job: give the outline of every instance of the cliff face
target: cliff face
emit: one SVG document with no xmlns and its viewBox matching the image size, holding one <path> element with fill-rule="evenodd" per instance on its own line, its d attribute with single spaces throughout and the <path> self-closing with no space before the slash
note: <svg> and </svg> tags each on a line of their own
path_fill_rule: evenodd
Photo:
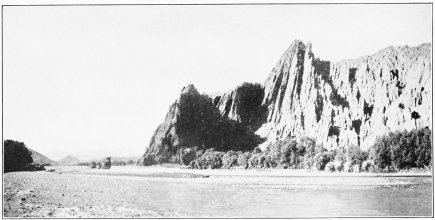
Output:
<svg viewBox="0 0 435 220">
<path fill-rule="evenodd" d="M 327 149 L 356 144 L 365 149 L 375 142 L 376 137 L 392 131 L 405 129 L 409 130 L 427 126 L 432 127 L 431 121 L 432 107 L 431 103 L 432 87 L 431 44 L 424 44 L 416 48 L 402 47 L 389 47 L 373 55 L 353 60 L 347 60 L 336 63 L 316 59 L 312 51 L 310 42 L 306 47 L 301 41 L 295 41 L 285 53 L 272 71 L 265 83 L 265 95 L 262 104 L 268 106 L 267 120 L 257 132 L 261 136 L 267 138 L 269 142 L 291 136 L 299 137 L 306 136 L 313 137 Z"/>
<path fill-rule="evenodd" d="M 148 165 L 167 162 L 172 163 L 176 163 L 180 162 L 180 150 L 188 148 L 193 148 L 197 150 L 203 150 L 213 148 L 220 151 L 237 150 L 244 151 L 251 150 L 256 146 L 265 141 L 258 136 L 254 134 L 254 130 L 248 125 L 256 121 L 244 115 L 253 115 L 256 111 L 250 109 L 246 110 L 246 106 L 242 104 L 234 106 L 234 115 L 238 116 L 240 120 L 247 121 L 246 123 L 228 118 L 228 114 L 224 111 L 220 112 L 214 103 L 219 103 L 220 97 L 212 98 L 206 95 L 200 95 L 193 85 L 189 85 L 182 90 L 180 97 L 170 108 L 167 114 L 165 122 L 157 128 L 145 153 L 137 162 L 138 165 Z M 234 96 L 226 95 L 224 97 L 233 97 L 236 101 L 242 92 L 235 92 Z M 241 86 L 242 90 L 247 86 Z M 245 101 L 239 102 L 244 103 Z"/>
<path fill-rule="evenodd" d="M 137 164 L 146 165 L 155 162 L 157 157 L 176 159 L 177 148 L 199 146 L 204 149 L 213 147 L 222 150 L 240 150 L 251 149 L 260 143 L 261 148 L 274 141 L 288 137 L 300 138 L 306 136 L 315 138 L 317 143 L 321 143 L 328 149 L 355 144 L 365 149 L 375 142 L 376 137 L 392 131 L 425 127 L 432 127 L 432 103 L 432 81 L 431 44 L 424 44 L 414 48 L 407 47 L 389 47 L 371 56 L 367 56 L 352 60 L 345 60 L 337 63 L 316 59 L 312 50 L 311 43 L 305 44 L 297 39 L 284 53 L 263 85 L 243 84 L 224 94 L 207 97 L 199 94 L 193 86 L 186 87 L 177 101 L 171 106 L 164 123 L 158 127 L 144 155 Z M 184 97 L 193 96 L 197 97 L 195 102 L 183 102 Z M 197 134 L 199 130 L 207 132 L 199 132 L 203 137 Z M 237 135 L 232 134 L 237 130 Z"/>
</svg>

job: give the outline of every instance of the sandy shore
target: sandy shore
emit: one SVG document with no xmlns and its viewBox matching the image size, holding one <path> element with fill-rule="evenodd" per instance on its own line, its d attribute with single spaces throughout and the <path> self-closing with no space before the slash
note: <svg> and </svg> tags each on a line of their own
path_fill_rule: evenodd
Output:
<svg viewBox="0 0 435 220">
<path fill-rule="evenodd" d="M 11 217 L 193 217 L 328 217 L 351 216 L 432 216 L 432 175 L 428 173 L 372 174 L 355 174 L 312 172 L 297 170 L 190 170 L 175 168 L 147 167 L 114 167 L 109 170 L 90 169 L 86 167 L 47 167 L 55 172 L 22 172 L 8 173 L 4 175 L 4 217 Z"/>
</svg>

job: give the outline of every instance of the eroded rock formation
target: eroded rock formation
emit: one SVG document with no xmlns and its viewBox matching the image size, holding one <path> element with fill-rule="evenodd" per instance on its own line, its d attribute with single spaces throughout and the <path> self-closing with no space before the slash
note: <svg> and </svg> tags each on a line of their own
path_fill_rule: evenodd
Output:
<svg viewBox="0 0 435 220">
<path fill-rule="evenodd" d="M 373 143 L 377 136 L 385 134 L 390 131 L 428 127 L 432 128 L 432 98 L 432 81 L 431 44 L 423 44 L 417 47 L 389 47 L 373 55 L 335 63 L 315 58 L 311 43 L 305 44 L 297 39 L 284 53 L 263 85 L 245 83 L 226 93 L 210 96 L 200 95 L 192 84 L 183 89 L 179 99 L 170 107 L 165 122 L 158 127 L 143 157 L 138 161 L 138 165 L 149 165 L 160 161 L 179 162 L 179 151 L 188 147 L 195 147 L 202 149 L 214 148 L 218 150 L 244 150 L 251 149 L 259 144 L 262 149 L 271 142 L 288 137 L 300 138 L 306 136 L 315 138 L 317 143 L 321 143 L 328 149 L 355 144 L 365 149 Z"/>
<path fill-rule="evenodd" d="M 432 127 L 431 121 L 432 109 L 431 101 L 432 87 L 431 44 L 424 44 L 414 48 L 406 47 L 389 47 L 371 56 L 367 56 L 352 60 L 346 60 L 336 63 L 316 59 L 312 51 L 310 42 L 306 47 L 301 41 L 295 41 L 280 59 L 265 83 L 265 96 L 262 104 L 268 107 L 267 120 L 257 132 L 260 136 L 267 137 L 269 142 L 290 136 L 301 137 L 306 136 L 313 137 L 327 149 L 353 144 L 357 144 L 364 149 L 374 143 L 376 137 L 392 131 L 405 129 L 409 130 L 427 126 Z"/>
<path fill-rule="evenodd" d="M 110 169 L 111 167 L 111 157 L 107 157 L 103 160 L 102 164 L 101 169 Z"/>
</svg>

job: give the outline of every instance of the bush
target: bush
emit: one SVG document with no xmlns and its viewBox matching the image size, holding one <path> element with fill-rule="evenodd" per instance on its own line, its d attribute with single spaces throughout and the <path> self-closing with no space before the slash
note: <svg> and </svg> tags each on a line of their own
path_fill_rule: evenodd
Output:
<svg viewBox="0 0 435 220">
<path fill-rule="evenodd" d="M 352 165 L 350 161 L 348 161 L 344 163 L 343 166 L 343 172 L 352 172 Z"/>
<path fill-rule="evenodd" d="M 317 170 L 324 170 L 326 165 L 326 164 L 333 160 L 335 156 L 335 153 L 331 151 L 332 152 L 327 152 L 317 153 L 314 158 L 314 163 L 312 167 L 313 168 Z"/>
<path fill-rule="evenodd" d="M 352 165 L 356 164 L 360 164 L 364 161 L 368 159 L 368 152 L 361 150 L 358 146 L 354 145 L 350 145 L 345 153 L 345 161 L 347 161 L 351 163 Z"/>
<path fill-rule="evenodd" d="M 23 142 L 21 142 L 10 140 L 5 140 L 4 143 L 4 162 L 3 160 L 4 173 L 18 171 L 22 171 L 26 170 L 31 169 L 30 165 L 33 161 L 32 156 L 31 158 L 32 153 L 28 150 Z"/>
<path fill-rule="evenodd" d="M 283 167 L 297 169 L 305 167 L 304 162 L 304 156 L 306 153 L 308 148 L 309 152 L 311 148 L 314 149 L 315 141 L 311 139 L 307 138 L 302 138 L 300 142 L 296 142 L 296 140 L 291 138 L 287 138 L 283 140 L 279 140 L 272 144 L 268 146 L 266 152 L 267 166 L 272 167 Z"/>
<path fill-rule="evenodd" d="M 46 170 L 44 166 L 40 164 L 31 164 L 27 166 L 26 169 L 28 171 L 39 171 Z"/>
<path fill-rule="evenodd" d="M 431 165 L 432 149 L 432 131 L 428 128 L 421 128 L 423 129 L 414 130 L 407 132 L 406 130 L 402 131 L 391 132 L 387 135 L 382 136 L 377 138 L 373 146 L 370 147 L 370 158 L 373 159 L 374 163 L 378 168 L 383 169 L 387 168 L 391 166 L 395 169 L 424 168 Z"/>
<path fill-rule="evenodd" d="M 212 169 L 216 169 L 221 168 L 223 164 L 222 161 L 224 154 L 223 152 L 215 151 L 212 149 L 208 149 L 205 153 L 201 155 L 202 156 L 196 159 L 192 168 L 201 169 L 205 169 L 209 168 Z"/>
<path fill-rule="evenodd" d="M 255 169 L 259 168 L 258 165 L 259 157 L 262 156 L 258 153 L 253 153 L 249 159 L 248 164 L 248 168 L 251 169 Z"/>
<path fill-rule="evenodd" d="M 316 145 L 315 146 L 315 141 L 311 139 L 309 139 L 305 145 L 305 152 L 306 150 L 304 157 L 304 165 L 305 169 L 311 169 L 315 165 L 316 159 L 316 155 L 320 154 L 327 151 L 323 146 L 322 144 Z"/>
<path fill-rule="evenodd" d="M 364 171 L 373 171 L 374 167 L 374 162 L 371 160 L 366 161 L 362 162 L 361 166 L 361 170 Z"/>
<path fill-rule="evenodd" d="M 346 153 L 348 152 L 345 148 L 341 147 L 338 147 L 340 148 L 334 150 L 336 155 L 335 157 L 335 161 L 341 161 L 345 162 L 348 161 L 347 158 Z"/>
<path fill-rule="evenodd" d="M 329 162 L 325 165 L 325 169 L 324 170 L 328 172 L 334 172 L 335 171 L 335 167 L 333 162 Z"/>
<path fill-rule="evenodd" d="M 248 169 L 249 167 L 249 160 L 252 155 L 252 153 L 250 152 L 245 152 L 243 153 L 238 155 L 238 157 L 237 161 L 238 165 L 244 167 L 244 169 Z"/>
<path fill-rule="evenodd" d="M 189 148 L 182 150 L 181 164 L 182 163 L 184 165 L 188 165 L 194 160 L 196 156 L 196 152 L 192 149 L 190 148 Z"/>
<path fill-rule="evenodd" d="M 231 150 L 230 150 L 223 155 L 222 160 L 222 164 L 223 164 L 222 168 L 229 169 L 234 166 L 237 166 L 238 164 L 238 157 L 239 155 L 235 152 Z"/>
</svg>

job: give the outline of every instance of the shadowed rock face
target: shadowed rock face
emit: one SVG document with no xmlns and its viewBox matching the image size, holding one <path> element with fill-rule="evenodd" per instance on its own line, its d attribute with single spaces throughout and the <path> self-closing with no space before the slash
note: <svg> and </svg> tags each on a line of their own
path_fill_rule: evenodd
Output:
<svg viewBox="0 0 435 220">
<path fill-rule="evenodd" d="M 150 144 L 142 158 L 136 163 L 139 165 L 149 165 L 157 163 L 179 163 L 181 156 L 180 151 L 187 148 L 194 148 L 198 150 L 202 150 L 213 148 L 220 151 L 235 150 L 240 150 L 242 151 L 251 150 L 256 146 L 264 141 L 259 136 L 254 134 L 254 129 L 250 128 L 255 124 L 259 124 L 256 118 L 257 110 L 252 110 L 250 101 L 246 107 L 239 100 L 243 97 L 251 97 L 248 94 L 251 87 L 256 91 L 262 91 L 260 86 L 248 84 L 238 87 L 232 95 L 224 95 L 222 99 L 223 110 L 221 113 L 219 104 L 213 105 L 221 101 L 214 102 L 212 98 L 206 95 L 200 95 L 193 85 L 189 85 L 182 90 L 180 97 L 170 108 L 164 123 L 159 125 L 152 138 Z M 236 100 L 236 102 L 241 104 L 226 104 L 230 100 Z M 254 98 L 259 107 L 261 98 Z M 229 116 L 235 116 L 239 118 L 233 121 Z M 259 86 L 260 89 L 254 89 Z"/>
<path fill-rule="evenodd" d="M 431 118 L 432 108 L 431 104 L 432 84 L 431 44 L 423 44 L 417 47 L 389 47 L 373 55 L 334 63 L 316 58 L 313 53 L 311 43 L 305 44 L 297 39 L 284 53 L 263 85 L 245 83 L 226 93 L 212 96 L 200 95 L 192 84 L 183 89 L 179 99 L 170 107 L 165 122 L 158 127 L 143 157 L 138 161 L 138 165 L 149 165 L 158 162 L 179 162 L 179 149 L 196 146 L 200 149 L 214 148 L 218 150 L 249 150 L 259 145 L 264 149 L 267 144 L 291 136 L 298 138 L 306 136 L 313 137 L 327 149 L 354 144 L 366 149 L 375 141 L 376 137 L 392 131 L 405 129 L 409 130 L 428 126 L 432 129 Z"/>
</svg>

